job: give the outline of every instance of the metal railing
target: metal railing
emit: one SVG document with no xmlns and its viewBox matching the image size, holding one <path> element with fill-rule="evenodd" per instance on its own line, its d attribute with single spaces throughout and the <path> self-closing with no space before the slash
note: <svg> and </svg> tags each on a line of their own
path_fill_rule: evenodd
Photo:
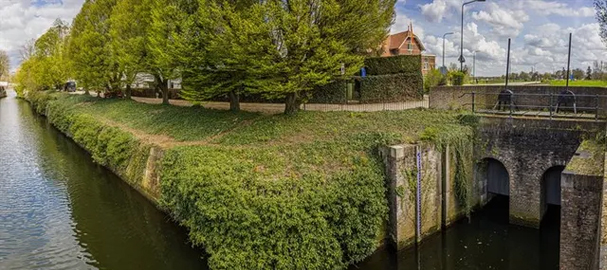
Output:
<svg viewBox="0 0 607 270">
<path fill-rule="evenodd" d="M 513 116 L 529 116 L 548 117 L 551 119 L 555 117 L 564 118 L 593 118 L 597 121 L 606 117 L 607 107 L 607 95 L 597 95 L 575 94 L 570 91 L 557 94 L 551 93 L 517 93 L 506 90 L 499 93 L 480 93 L 474 92 L 464 93 L 460 98 L 470 97 L 470 101 L 462 104 L 465 107 L 470 107 L 473 113 L 502 114 Z"/>
</svg>

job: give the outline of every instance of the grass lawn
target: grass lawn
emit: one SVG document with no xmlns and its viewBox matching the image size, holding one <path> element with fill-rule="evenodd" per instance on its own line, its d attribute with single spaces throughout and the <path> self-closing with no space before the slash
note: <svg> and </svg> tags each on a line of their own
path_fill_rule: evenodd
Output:
<svg viewBox="0 0 607 270">
<path fill-rule="evenodd" d="M 570 81 L 569 84 L 571 86 L 580 86 L 599 87 L 607 87 L 607 81 L 595 80 L 576 80 L 574 81 Z M 565 86 L 566 84 L 566 80 L 552 80 L 548 83 L 552 86 Z"/>
<path fill-rule="evenodd" d="M 92 115 L 101 120 L 125 126 L 148 134 L 168 136 L 178 142 L 205 141 L 217 145 L 263 145 L 290 144 L 333 140 L 346 141 L 361 134 L 380 134 L 393 138 L 395 142 L 416 142 L 426 127 L 432 127 L 447 131 L 461 127 L 458 121 L 459 112 L 438 111 L 423 109 L 400 111 L 366 112 L 325 112 L 301 111 L 296 116 L 268 115 L 246 112 L 235 113 L 224 110 L 207 109 L 200 107 L 185 107 L 149 104 L 123 100 L 111 100 L 73 95 L 61 95 L 60 102 L 78 112 Z"/>
</svg>

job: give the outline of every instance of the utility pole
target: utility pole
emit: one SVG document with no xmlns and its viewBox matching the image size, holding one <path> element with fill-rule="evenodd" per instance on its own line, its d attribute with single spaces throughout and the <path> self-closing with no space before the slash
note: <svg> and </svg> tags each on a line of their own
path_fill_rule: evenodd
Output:
<svg viewBox="0 0 607 270">
<path fill-rule="evenodd" d="M 507 90 L 509 80 L 510 66 L 510 54 L 511 40 L 509 37 L 508 42 L 507 60 L 506 78 L 505 85 L 505 89 Z"/>
<path fill-rule="evenodd" d="M 566 77 L 567 75 L 566 84 L 566 88 L 568 91 L 569 83 L 570 73 L 570 69 L 571 51 L 572 33 L 570 33 L 569 38 L 568 58 L 567 68 L 567 72 Z"/>
</svg>

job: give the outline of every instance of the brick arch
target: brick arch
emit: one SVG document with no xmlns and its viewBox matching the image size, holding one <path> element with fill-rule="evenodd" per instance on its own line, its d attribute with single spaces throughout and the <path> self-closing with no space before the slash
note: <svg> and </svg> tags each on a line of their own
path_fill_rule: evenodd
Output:
<svg viewBox="0 0 607 270">
<path fill-rule="evenodd" d="M 481 159 L 477 164 L 477 172 L 480 177 L 482 182 L 484 183 L 485 189 L 483 193 L 490 195 L 501 195 L 510 196 L 510 172 L 507 166 L 504 162 L 498 158 L 492 156 L 488 156 Z"/>
<path fill-rule="evenodd" d="M 565 168 L 565 165 L 558 164 L 545 169 L 540 179 L 541 191 L 541 203 L 542 211 L 545 213 L 548 204 L 557 205 L 561 205 L 561 188 L 560 175 Z M 554 178 L 558 178 L 558 181 Z"/>
</svg>

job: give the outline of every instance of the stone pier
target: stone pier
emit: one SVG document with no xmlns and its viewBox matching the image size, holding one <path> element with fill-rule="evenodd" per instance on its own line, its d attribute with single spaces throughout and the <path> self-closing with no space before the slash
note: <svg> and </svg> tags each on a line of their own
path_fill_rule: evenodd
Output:
<svg viewBox="0 0 607 270">
<path fill-rule="evenodd" d="M 604 175 L 604 149 L 586 140 L 580 147 L 565 169 L 562 174 L 562 195 L 560 241 L 560 270 L 592 270 L 599 269 L 600 239 L 600 229 L 601 225 Z"/>
<path fill-rule="evenodd" d="M 401 249 L 424 238 L 448 225 L 462 216 L 462 209 L 456 199 L 454 178 L 455 172 L 454 166 L 449 165 L 453 162 L 454 157 L 450 152 L 448 147 L 442 151 L 438 151 L 434 146 L 422 144 L 417 145 L 411 144 L 393 146 L 383 149 L 382 153 L 386 166 L 386 171 L 390 212 L 388 228 L 388 236 L 397 249 Z M 421 198 L 417 201 L 417 154 L 418 150 L 421 158 Z M 417 219 L 418 213 L 420 217 L 420 229 L 418 232 Z M 421 212 L 417 212 L 418 201 Z M 468 168 L 467 172 L 472 172 L 472 168 Z"/>
</svg>

